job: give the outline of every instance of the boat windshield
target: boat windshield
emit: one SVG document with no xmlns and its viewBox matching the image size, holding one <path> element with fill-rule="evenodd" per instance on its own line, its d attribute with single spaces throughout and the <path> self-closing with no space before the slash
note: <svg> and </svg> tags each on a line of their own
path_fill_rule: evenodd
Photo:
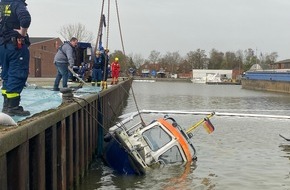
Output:
<svg viewBox="0 0 290 190">
<path fill-rule="evenodd" d="M 180 152 L 180 150 L 176 145 L 172 147 L 165 152 L 161 155 L 159 156 L 158 160 L 164 162 L 165 164 L 169 164 L 173 163 L 182 162 L 184 161 Z"/>
<path fill-rule="evenodd" d="M 171 136 L 164 131 L 159 125 L 156 125 L 151 128 L 143 132 L 143 136 L 147 143 L 151 149 L 151 150 L 156 151 L 171 141 Z"/>
</svg>

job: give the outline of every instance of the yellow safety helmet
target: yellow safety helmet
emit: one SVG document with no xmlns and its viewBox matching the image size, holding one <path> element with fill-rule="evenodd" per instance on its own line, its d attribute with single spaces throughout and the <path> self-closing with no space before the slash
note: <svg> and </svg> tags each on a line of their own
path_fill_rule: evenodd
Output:
<svg viewBox="0 0 290 190">
<path fill-rule="evenodd" d="M 120 60 L 116 57 L 115 60 L 116 61 Z"/>
</svg>

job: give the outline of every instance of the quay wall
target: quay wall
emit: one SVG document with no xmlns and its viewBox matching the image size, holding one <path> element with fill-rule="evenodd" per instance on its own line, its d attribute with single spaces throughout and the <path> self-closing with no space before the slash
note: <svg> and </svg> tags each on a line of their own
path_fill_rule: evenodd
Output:
<svg viewBox="0 0 290 190">
<path fill-rule="evenodd" d="M 71 100 L 67 100 L 60 106 L 56 109 L 37 114 L 19 123 L 17 127 L 8 127 L 0 131 L 0 190 L 20 190 L 37 189 L 42 190 L 49 189 L 56 189 L 60 190 L 73 189 L 80 184 L 88 169 L 89 165 L 96 154 L 101 154 L 102 150 L 103 135 L 112 123 L 121 112 L 126 103 L 133 79 L 129 79 L 102 91 L 98 94 L 90 94 L 77 98 L 75 97 Z"/>
<path fill-rule="evenodd" d="M 290 93 L 290 82 L 277 81 L 265 80 L 255 80 L 247 79 L 243 79 L 241 80 L 242 88 L 245 89 L 256 90 L 273 92 L 288 93 Z"/>
</svg>

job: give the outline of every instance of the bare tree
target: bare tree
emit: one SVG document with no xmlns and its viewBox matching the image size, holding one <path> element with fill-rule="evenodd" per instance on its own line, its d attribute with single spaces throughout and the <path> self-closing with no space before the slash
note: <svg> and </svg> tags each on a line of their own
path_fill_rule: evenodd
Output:
<svg viewBox="0 0 290 190">
<path fill-rule="evenodd" d="M 70 24 L 62 26 L 58 32 L 65 40 L 66 41 L 70 40 L 72 37 L 76 37 L 79 41 L 82 41 L 92 43 L 93 41 L 93 33 L 86 30 L 86 26 L 80 23 L 75 23 L 77 24 Z"/>
<path fill-rule="evenodd" d="M 257 55 L 255 55 L 255 51 L 251 48 L 249 48 L 245 50 L 244 49 L 245 59 L 243 67 L 245 71 L 250 69 L 252 66 L 253 65 L 257 63 Z"/>
<path fill-rule="evenodd" d="M 221 66 L 223 61 L 224 53 L 219 51 L 215 49 L 212 49 L 210 52 L 210 58 L 209 62 L 208 69 L 221 69 Z"/>
<path fill-rule="evenodd" d="M 155 50 L 152 50 L 148 58 L 151 63 L 155 64 L 159 61 L 161 53 Z"/>
<path fill-rule="evenodd" d="M 183 60 L 181 56 L 178 51 L 174 52 L 166 52 L 166 53 L 163 57 L 164 61 L 168 64 L 170 65 L 175 64 L 181 64 L 179 63 Z"/>
<path fill-rule="evenodd" d="M 236 50 L 236 55 L 238 63 L 239 74 L 243 69 L 242 66 L 243 66 L 244 54 L 242 50 L 238 50 L 237 52 Z"/>
<path fill-rule="evenodd" d="M 193 69 L 207 69 L 208 65 L 207 60 L 207 55 L 205 54 L 205 50 L 198 49 L 195 51 L 191 51 L 187 53 L 187 61 L 191 64 Z"/>
<path fill-rule="evenodd" d="M 271 52 L 270 54 L 266 54 L 266 59 L 265 57 L 266 61 L 265 59 L 265 64 L 269 65 L 274 63 L 274 61 L 275 63 L 278 57 L 278 53 L 276 52 Z"/>
<path fill-rule="evenodd" d="M 235 52 L 228 51 L 224 54 L 224 58 L 222 64 L 222 69 L 234 69 L 239 67 L 239 64 L 238 59 L 235 53 Z"/>
<path fill-rule="evenodd" d="M 170 67 L 170 71 L 171 73 L 175 73 L 176 71 L 176 69 L 182 60 L 183 60 L 179 53 L 180 52 L 168 52 L 163 56 L 162 61 L 163 62 L 162 65 L 168 65 L 166 66 Z"/>
<path fill-rule="evenodd" d="M 144 59 L 141 54 L 133 54 L 133 53 L 128 56 L 131 57 L 134 64 L 136 68 L 138 68 L 144 63 Z"/>
</svg>

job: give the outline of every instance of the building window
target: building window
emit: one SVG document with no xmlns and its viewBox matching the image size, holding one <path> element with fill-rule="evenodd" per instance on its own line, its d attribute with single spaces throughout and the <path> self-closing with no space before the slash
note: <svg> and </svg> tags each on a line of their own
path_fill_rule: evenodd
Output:
<svg viewBox="0 0 290 190">
<path fill-rule="evenodd" d="M 41 47 L 42 50 L 46 50 L 48 48 L 45 46 L 41 46 Z"/>
</svg>

